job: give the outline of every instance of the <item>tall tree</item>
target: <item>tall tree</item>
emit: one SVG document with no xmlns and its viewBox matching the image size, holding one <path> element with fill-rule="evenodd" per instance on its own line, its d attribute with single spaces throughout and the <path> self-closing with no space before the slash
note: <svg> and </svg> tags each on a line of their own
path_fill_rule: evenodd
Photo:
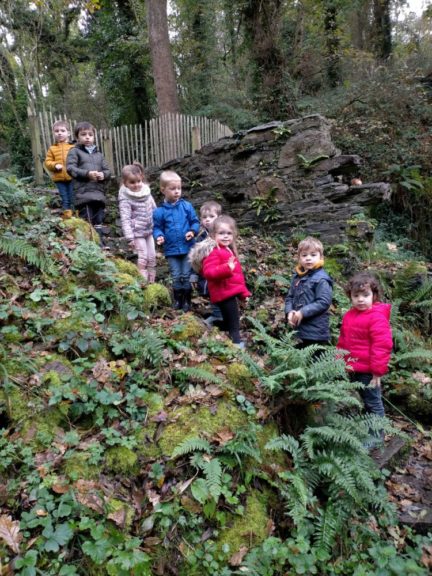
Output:
<svg viewBox="0 0 432 576">
<path fill-rule="evenodd" d="M 340 42 L 338 30 L 338 11 L 337 0 L 325 0 L 324 5 L 325 14 L 324 17 L 325 43 L 326 41 L 327 76 L 331 87 L 335 87 L 339 84 L 341 79 L 340 62 L 340 55 L 339 50 L 340 46 Z"/>
<path fill-rule="evenodd" d="M 152 62 L 152 68 L 159 112 L 161 114 L 180 111 L 175 73 L 168 32 L 167 13 L 167 0 L 147 0 L 147 17 L 149 40 Z"/>
<path fill-rule="evenodd" d="M 373 40 L 374 52 L 377 57 L 384 60 L 388 59 L 392 52 L 392 39 L 391 8 L 391 0 L 373 0 L 373 10 L 374 32 Z"/>
</svg>

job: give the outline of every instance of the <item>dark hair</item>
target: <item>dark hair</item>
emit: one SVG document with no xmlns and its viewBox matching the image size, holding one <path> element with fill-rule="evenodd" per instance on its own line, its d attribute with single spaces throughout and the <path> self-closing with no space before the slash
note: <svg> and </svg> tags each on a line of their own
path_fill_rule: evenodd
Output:
<svg viewBox="0 0 432 576">
<path fill-rule="evenodd" d="M 79 132 L 83 130 L 92 130 L 95 136 L 96 134 L 96 130 L 94 126 L 90 123 L 86 121 L 81 122 L 77 123 L 74 129 L 74 134 L 75 138 L 78 138 Z"/>
<path fill-rule="evenodd" d="M 379 301 L 382 296 L 382 289 L 378 281 L 375 276 L 368 272 L 361 272 L 354 275 L 348 282 L 345 288 L 345 292 L 349 298 L 353 292 L 360 292 L 370 288 L 373 294 L 373 302 Z"/>
</svg>

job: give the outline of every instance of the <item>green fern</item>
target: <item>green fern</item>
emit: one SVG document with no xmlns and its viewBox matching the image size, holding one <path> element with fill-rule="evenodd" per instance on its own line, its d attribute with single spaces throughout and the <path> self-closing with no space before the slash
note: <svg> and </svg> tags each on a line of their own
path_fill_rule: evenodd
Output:
<svg viewBox="0 0 432 576">
<path fill-rule="evenodd" d="M 37 248 L 24 239 L 22 238 L 11 236 L 5 234 L 0 237 L 0 253 L 3 253 L 11 257 L 18 257 L 27 263 L 39 268 L 43 272 L 52 272 L 53 270 L 52 262 Z"/>
<path fill-rule="evenodd" d="M 0 214 L 6 215 L 16 212 L 17 206 L 22 206 L 29 199 L 27 191 L 24 188 L 20 187 L 18 183 L 2 176 L 0 176 Z"/>
<path fill-rule="evenodd" d="M 222 467 L 220 461 L 216 456 L 209 461 L 204 461 L 202 466 L 205 477 L 206 487 L 213 499 L 217 502 L 222 492 Z"/>
<path fill-rule="evenodd" d="M 172 374 L 177 381 L 184 382 L 201 382 L 205 384 L 223 385 L 223 380 L 208 370 L 200 368 L 192 367 L 185 367 L 177 370 L 173 370 Z"/>
<path fill-rule="evenodd" d="M 193 437 L 185 440 L 174 449 L 172 453 L 172 457 L 176 458 L 179 456 L 190 454 L 198 451 L 208 453 L 206 454 L 211 454 L 212 450 L 210 443 L 206 440 L 197 437 Z"/>
</svg>

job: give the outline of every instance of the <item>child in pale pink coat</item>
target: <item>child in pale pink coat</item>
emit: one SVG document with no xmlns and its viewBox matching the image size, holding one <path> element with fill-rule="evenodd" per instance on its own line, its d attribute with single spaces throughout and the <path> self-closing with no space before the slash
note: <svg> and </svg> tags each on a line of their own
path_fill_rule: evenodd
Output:
<svg viewBox="0 0 432 576">
<path fill-rule="evenodd" d="M 352 308 L 344 315 L 337 347 L 350 353 L 345 359 L 352 381 L 360 382 L 365 386 L 359 391 L 367 412 L 383 417 L 384 409 L 381 392 L 381 377 L 387 372 L 392 349 L 392 333 L 389 320 L 390 320 L 391 305 L 379 302 L 381 289 L 375 277 L 369 273 L 363 272 L 355 275 L 349 282 L 346 291 L 352 302 Z"/>
<path fill-rule="evenodd" d="M 156 260 L 155 245 L 153 235 L 153 214 L 156 204 L 146 181 L 143 167 L 138 162 L 124 166 L 122 170 L 122 184 L 119 191 L 119 208 L 123 233 L 130 245 L 136 252 L 138 256 L 138 268 L 142 276 L 150 283 L 155 282 L 156 272 Z"/>
</svg>

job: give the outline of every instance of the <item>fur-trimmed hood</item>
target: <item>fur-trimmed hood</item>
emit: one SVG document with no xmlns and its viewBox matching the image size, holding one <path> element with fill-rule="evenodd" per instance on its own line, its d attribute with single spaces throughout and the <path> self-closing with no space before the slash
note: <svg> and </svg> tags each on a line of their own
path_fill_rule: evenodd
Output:
<svg viewBox="0 0 432 576">
<path fill-rule="evenodd" d="M 151 192 L 148 184 L 142 183 L 141 188 L 137 191 L 133 191 L 131 190 L 123 184 L 121 186 L 119 192 L 119 199 L 123 199 L 125 197 L 129 199 L 136 200 L 138 201 L 149 197 Z"/>
<path fill-rule="evenodd" d="M 193 269 L 197 274 L 201 274 L 202 264 L 203 260 L 210 254 L 215 247 L 217 247 L 217 243 L 210 236 L 204 240 L 195 244 L 190 250 L 188 258 L 191 265 Z"/>
</svg>

